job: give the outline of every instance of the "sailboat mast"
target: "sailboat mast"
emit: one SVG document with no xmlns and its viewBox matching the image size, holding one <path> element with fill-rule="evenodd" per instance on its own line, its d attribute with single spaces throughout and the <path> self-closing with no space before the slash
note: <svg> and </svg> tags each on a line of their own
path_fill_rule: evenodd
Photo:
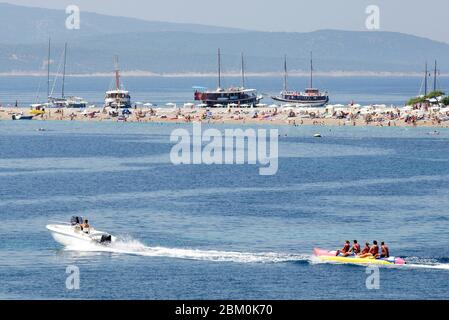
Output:
<svg viewBox="0 0 449 320">
<path fill-rule="evenodd" d="M 67 54 L 67 43 L 65 43 L 64 56 L 64 60 L 63 73 L 62 90 L 62 98 L 64 98 L 65 92 L 64 94 L 65 86 L 65 82 L 66 70 Z"/>
<path fill-rule="evenodd" d="M 434 86 L 433 91 L 435 92 L 437 89 L 437 60 L 435 60 L 434 76 Z"/>
<path fill-rule="evenodd" d="M 245 86 L 245 70 L 244 59 L 244 55 L 242 51 L 241 58 L 241 64 L 242 80 L 242 88 L 246 87 Z"/>
<path fill-rule="evenodd" d="M 219 47 L 218 52 L 218 88 L 221 88 L 221 51 Z"/>
<path fill-rule="evenodd" d="M 426 61 L 425 68 L 425 96 L 427 96 L 428 88 L 428 65 Z"/>
<path fill-rule="evenodd" d="M 120 90 L 120 77 L 119 68 L 118 55 L 115 55 L 114 59 L 115 61 L 115 69 L 116 85 L 116 89 L 117 91 Z"/>
<path fill-rule="evenodd" d="M 310 88 L 313 88 L 313 56 L 311 51 L 310 55 L 311 59 L 310 60 Z"/>
<path fill-rule="evenodd" d="M 48 45 L 48 50 L 47 67 L 47 99 L 49 98 L 50 94 L 50 68 L 51 50 L 51 38 L 49 38 Z"/>
<path fill-rule="evenodd" d="M 285 55 L 284 58 L 284 91 L 287 91 L 287 76 L 288 78 L 287 71 L 287 55 Z"/>
</svg>

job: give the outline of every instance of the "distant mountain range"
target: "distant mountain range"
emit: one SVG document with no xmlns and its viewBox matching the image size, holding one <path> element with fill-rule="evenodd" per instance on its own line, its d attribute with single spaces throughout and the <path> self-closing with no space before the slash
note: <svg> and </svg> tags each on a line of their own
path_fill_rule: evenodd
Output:
<svg viewBox="0 0 449 320">
<path fill-rule="evenodd" d="M 66 11 L 24 7 L 0 3 L 0 72 L 44 72 L 47 55 L 47 41 L 50 36 L 53 42 L 52 69 L 56 70 L 60 62 L 64 42 L 68 42 L 69 46 L 67 70 L 71 73 L 87 73 L 110 72 L 113 68 L 113 54 L 120 55 L 121 69 L 131 71 L 145 71 L 157 73 L 211 73 L 217 69 L 216 54 L 217 48 L 221 47 L 223 55 L 223 70 L 228 71 L 238 71 L 240 67 L 240 53 L 245 52 L 247 72 L 274 72 L 282 70 L 283 57 L 286 53 L 289 58 L 289 70 L 308 70 L 310 52 L 313 51 L 316 71 L 326 72 L 336 71 L 385 72 L 418 72 L 423 71 L 425 60 L 432 64 L 434 59 L 438 60 L 441 71 L 449 70 L 449 44 L 405 34 L 389 32 L 362 32 L 327 30 L 305 33 L 261 32 L 210 26 L 146 21 L 132 18 L 116 17 L 84 12 L 81 13 L 81 30 L 67 30 L 65 27 Z"/>
</svg>

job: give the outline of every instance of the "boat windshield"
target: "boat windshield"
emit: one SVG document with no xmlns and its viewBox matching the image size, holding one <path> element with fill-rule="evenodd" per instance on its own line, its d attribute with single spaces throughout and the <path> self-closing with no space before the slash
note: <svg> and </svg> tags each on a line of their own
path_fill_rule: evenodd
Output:
<svg viewBox="0 0 449 320">
<path fill-rule="evenodd" d="M 83 217 L 79 216 L 72 216 L 71 219 L 71 225 L 73 226 L 78 224 L 82 224 L 84 222 Z"/>
</svg>

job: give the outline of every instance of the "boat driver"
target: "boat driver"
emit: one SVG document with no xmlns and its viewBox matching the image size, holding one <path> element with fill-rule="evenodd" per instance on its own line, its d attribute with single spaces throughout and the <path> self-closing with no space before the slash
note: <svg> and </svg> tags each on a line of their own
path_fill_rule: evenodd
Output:
<svg viewBox="0 0 449 320">
<path fill-rule="evenodd" d="M 85 233 L 89 233 L 90 229 L 89 220 L 85 219 L 83 223 L 81 224 L 80 225 L 81 230 L 85 232 Z"/>
</svg>

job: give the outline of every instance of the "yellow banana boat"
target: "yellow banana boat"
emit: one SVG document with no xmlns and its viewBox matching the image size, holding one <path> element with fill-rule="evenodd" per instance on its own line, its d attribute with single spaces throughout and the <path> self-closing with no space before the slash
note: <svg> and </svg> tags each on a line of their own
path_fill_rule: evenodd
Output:
<svg viewBox="0 0 449 320">
<path fill-rule="evenodd" d="M 334 262 L 344 263 L 359 264 L 393 265 L 402 265 L 406 264 L 405 260 L 399 257 L 379 258 L 377 259 L 373 257 L 361 258 L 354 256 L 342 257 L 344 256 L 336 256 L 336 251 L 329 251 L 317 248 L 314 248 L 314 255 L 320 259 L 321 261 Z"/>
</svg>

